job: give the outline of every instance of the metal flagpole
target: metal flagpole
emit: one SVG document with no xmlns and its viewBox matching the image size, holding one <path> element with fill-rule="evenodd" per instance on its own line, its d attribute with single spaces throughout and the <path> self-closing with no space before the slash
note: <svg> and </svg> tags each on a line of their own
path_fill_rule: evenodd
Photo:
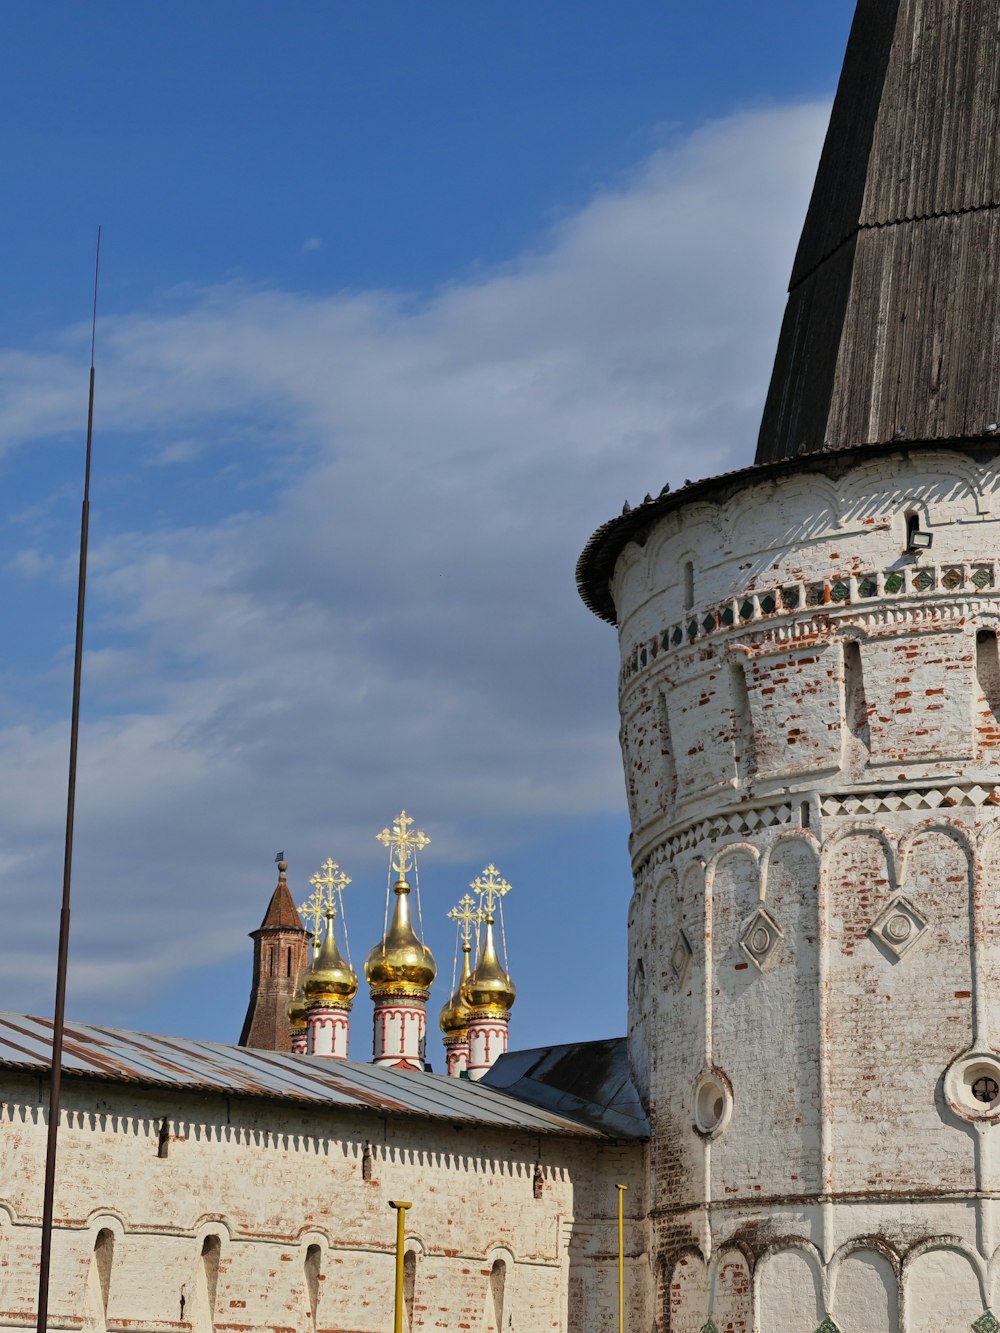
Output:
<svg viewBox="0 0 1000 1333">
<path fill-rule="evenodd" d="M 624 1333 L 625 1326 L 624 1319 L 624 1237 L 623 1214 L 623 1199 L 624 1193 L 628 1186 L 621 1184 L 616 1185 L 618 1204 L 618 1327 L 619 1333 Z"/>
<path fill-rule="evenodd" d="M 101 230 L 99 226 L 95 263 L 88 415 L 81 528 L 73 685 L 63 877 L 52 1043 L 51 1072 L 43 1201 L 36 1333 L 47 1333 L 56 1158 L 60 1107 L 61 1077 L 70 919 L 70 898 L 77 764 L 89 521 L 89 499 L 95 379 L 94 360 Z"/>
</svg>

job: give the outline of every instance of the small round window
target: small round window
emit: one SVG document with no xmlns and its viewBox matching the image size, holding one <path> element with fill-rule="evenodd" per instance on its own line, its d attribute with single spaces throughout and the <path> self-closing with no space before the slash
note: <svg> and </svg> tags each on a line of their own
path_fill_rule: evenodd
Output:
<svg viewBox="0 0 1000 1333">
<path fill-rule="evenodd" d="M 710 1070 L 702 1074 L 696 1082 L 694 1101 L 694 1122 L 696 1130 L 703 1135 L 714 1138 L 724 1130 L 730 1118 L 732 1107 L 732 1095 L 728 1081 L 720 1071 Z"/>
<path fill-rule="evenodd" d="M 945 1091 L 952 1109 L 965 1119 L 991 1121 L 1000 1119 L 1000 1059 L 991 1052 L 980 1052 L 961 1057 L 948 1070 L 945 1077 Z"/>
</svg>

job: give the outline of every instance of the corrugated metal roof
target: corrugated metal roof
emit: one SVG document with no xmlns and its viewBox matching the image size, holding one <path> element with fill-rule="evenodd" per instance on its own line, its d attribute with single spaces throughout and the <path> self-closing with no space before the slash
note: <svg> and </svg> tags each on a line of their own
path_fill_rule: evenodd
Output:
<svg viewBox="0 0 1000 1333">
<path fill-rule="evenodd" d="M 484 1077 L 484 1082 L 519 1099 L 561 1114 L 569 1114 L 618 1138 L 648 1138 L 649 1122 L 631 1077 L 626 1037 L 512 1052 L 502 1056 Z"/>
<path fill-rule="evenodd" d="M 67 1022 L 65 1030 L 63 1076 L 176 1089 L 180 1092 L 210 1092 L 267 1099 L 332 1109 L 358 1109 L 506 1128 L 520 1131 L 600 1138 L 601 1132 L 578 1121 L 526 1103 L 479 1083 L 431 1074 L 379 1068 L 374 1065 L 273 1052 Z M 0 1067 L 45 1071 L 51 1064 L 51 1020 L 0 1012 Z"/>
</svg>

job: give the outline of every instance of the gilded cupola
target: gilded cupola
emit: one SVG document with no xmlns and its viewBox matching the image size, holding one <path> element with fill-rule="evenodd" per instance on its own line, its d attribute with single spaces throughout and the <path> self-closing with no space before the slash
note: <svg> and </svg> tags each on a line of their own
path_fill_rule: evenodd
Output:
<svg viewBox="0 0 1000 1333">
<path fill-rule="evenodd" d="M 311 923 L 314 945 L 313 961 L 303 976 L 300 989 L 307 1010 L 315 1005 L 349 1009 L 358 989 L 359 980 L 350 962 L 341 955 L 336 936 L 335 922 L 339 902 L 346 936 L 346 919 L 343 913 L 343 891 L 352 881 L 332 859 L 328 859 L 310 881 L 314 891 L 299 910 L 302 916 Z"/>
<path fill-rule="evenodd" d="M 511 887 L 499 874 L 495 866 L 491 864 L 470 886 L 479 894 L 481 920 L 483 924 L 481 948 L 476 964 L 462 990 L 462 997 L 476 1014 L 506 1016 L 516 997 L 516 989 L 506 970 L 506 957 L 502 965 L 497 954 L 494 929 L 498 916 L 502 927 L 502 899 Z"/>
<path fill-rule="evenodd" d="M 413 821 L 404 810 L 391 825 L 376 836 L 390 852 L 390 872 L 395 871 L 398 877 L 393 887 L 395 898 L 393 914 L 383 938 L 369 953 L 364 970 L 373 998 L 388 996 L 425 998 L 437 974 L 436 964 L 430 950 L 420 939 L 414 926 L 411 911 L 411 887 L 405 875 L 413 869 L 416 884 L 416 854 L 431 842 L 422 832 L 413 831 Z M 419 888 L 417 888 L 417 906 L 419 915 Z"/>
</svg>

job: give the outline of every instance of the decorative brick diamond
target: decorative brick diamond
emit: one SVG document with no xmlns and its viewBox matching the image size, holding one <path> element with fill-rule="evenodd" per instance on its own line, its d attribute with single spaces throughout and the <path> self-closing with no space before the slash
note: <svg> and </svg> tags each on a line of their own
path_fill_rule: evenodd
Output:
<svg viewBox="0 0 1000 1333">
<path fill-rule="evenodd" d="M 776 609 L 777 605 L 776 599 L 773 594 L 769 593 L 760 598 L 760 607 L 761 611 L 767 614 L 773 613 Z"/>
<path fill-rule="evenodd" d="M 877 592 L 877 580 L 873 577 L 866 577 L 859 582 L 858 587 L 859 596 L 867 598 L 874 597 Z"/>
<path fill-rule="evenodd" d="M 702 623 L 703 628 L 706 633 L 713 631 L 716 627 L 716 618 L 714 613 L 708 613 L 705 617 Z"/>
<path fill-rule="evenodd" d="M 759 970 L 763 971 L 783 938 L 783 934 L 775 921 L 764 909 L 760 907 L 742 935 L 739 943 L 743 951 Z"/>
<path fill-rule="evenodd" d="M 841 1333 L 839 1328 L 830 1316 L 827 1316 L 819 1327 L 817 1328 L 816 1333 Z"/>
<path fill-rule="evenodd" d="M 689 639 L 693 641 L 697 637 L 698 631 L 698 622 L 692 619 L 688 624 L 687 631 Z"/>
<path fill-rule="evenodd" d="M 868 932 L 899 960 L 914 947 L 927 928 L 927 922 L 910 902 L 900 894 L 883 910 Z"/>
<path fill-rule="evenodd" d="M 985 566 L 979 566 L 974 569 L 972 576 L 972 583 L 980 590 L 993 585 L 994 580 L 992 569 Z"/>
<path fill-rule="evenodd" d="M 739 608 L 739 613 L 742 620 L 746 621 L 752 619 L 754 612 L 754 607 L 751 599 L 744 599 Z"/>
<path fill-rule="evenodd" d="M 676 646 L 682 642 L 683 638 L 683 631 L 680 626 L 676 626 L 673 631 L 671 638 L 672 638 L 672 643 Z"/>
<path fill-rule="evenodd" d="M 692 948 L 683 930 L 679 934 L 670 958 L 671 966 L 678 984 L 682 985 L 688 970 L 692 956 Z"/>
<path fill-rule="evenodd" d="M 954 590 L 961 586 L 964 581 L 962 569 L 950 568 L 943 574 L 942 583 L 945 588 L 949 590 Z"/>
<path fill-rule="evenodd" d="M 809 586 L 806 592 L 806 599 L 807 605 L 814 606 L 822 605 L 825 601 L 825 595 L 826 591 L 824 583 L 814 584 Z"/>
<path fill-rule="evenodd" d="M 1000 1333 L 1000 1322 L 991 1311 L 986 1311 L 982 1316 L 973 1323 L 972 1327 L 975 1333 Z"/>
<path fill-rule="evenodd" d="M 721 617 L 722 624 L 726 626 L 731 626 L 734 624 L 735 616 L 731 604 L 723 610 Z"/>
<path fill-rule="evenodd" d="M 849 595 L 849 586 L 847 582 L 842 580 L 837 580 L 831 586 L 831 596 L 832 600 L 839 602 L 847 600 Z"/>
<path fill-rule="evenodd" d="M 928 570 L 921 570 L 913 576 L 913 586 L 919 591 L 927 591 L 934 587 L 934 575 L 932 571 Z"/>
<path fill-rule="evenodd" d="M 899 593 L 902 589 L 904 585 L 904 580 L 901 574 L 896 573 L 892 573 L 886 576 L 883 586 L 885 592 L 893 595 Z"/>
<path fill-rule="evenodd" d="M 711 1319 L 701 1328 L 701 1333 L 718 1333 L 717 1325 Z"/>
</svg>

